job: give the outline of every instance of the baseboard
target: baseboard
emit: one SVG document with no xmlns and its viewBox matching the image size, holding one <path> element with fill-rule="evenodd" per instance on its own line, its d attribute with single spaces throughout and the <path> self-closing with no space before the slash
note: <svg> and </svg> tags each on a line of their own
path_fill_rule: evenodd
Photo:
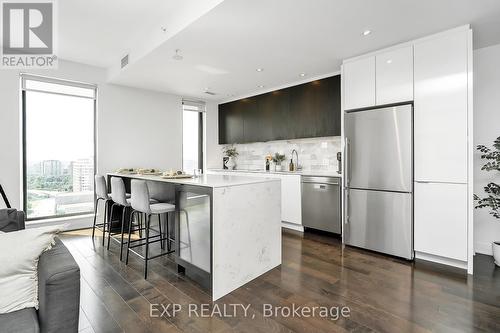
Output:
<svg viewBox="0 0 500 333">
<path fill-rule="evenodd" d="M 466 261 L 462 261 L 439 256 L 425 253 L 421 252 L 415 251 L 415 257 L 416 259 L 428 261 L 440 264 L 454 267 L 462 269 L 467 270 L 468 266 Z"/>
<path fill-rule="evenodd" d="M 493 255 L 492 250 L 492 245 L 491 243 L 481 242 L 476 242 L 474 245 L 476 253 L 479 253 L 491 256 Z"/>
<path fill-rule="evenodd" d="M 304 227 L 301 225 L 296 224 L 283 221 L 282 222 L 282 227 L 293 230 L 301 232 L 304 232 Z"/>
</svg>

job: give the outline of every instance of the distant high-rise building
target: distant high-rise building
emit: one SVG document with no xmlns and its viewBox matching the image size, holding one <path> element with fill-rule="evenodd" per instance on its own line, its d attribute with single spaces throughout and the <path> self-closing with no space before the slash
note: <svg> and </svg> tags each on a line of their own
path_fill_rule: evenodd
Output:
<svg viewBox="0 0 500 333">
<path fill-rule="evenodd" d="M 28 165 L 28 174 L 31 175 L 41 175 L 42 173 L 42 162 L 35 162 Z"/>
<path fill-rule="evenodd" d="M 61 161 L 57 160 L 44 160 L 41 165 L 42 171 L 42 175 L 45 176 L 58 176 L 62 174 L 62 166 Z"/>
<path fill-rule="evenodd" d="M 92 191 L 94 187 L 94 163 L 93 158 L 87 158 L 83 159 L 79 159 L 72 162 L 73 192 Z"/>
</svg>

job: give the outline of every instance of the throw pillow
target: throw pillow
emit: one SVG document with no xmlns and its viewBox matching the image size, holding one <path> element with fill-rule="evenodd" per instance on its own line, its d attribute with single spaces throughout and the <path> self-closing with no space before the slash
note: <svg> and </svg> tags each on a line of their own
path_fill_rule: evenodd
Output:
<svg viewBox="0 0 500 333">
<path fill-rule="evenodd" d="M 4 313 L 8 313 L 22 309 L 32 307 L 38 308 L 38 275 L 37 268 L 40 255 L 54 244 L 54 239 L 57 234 L 66 228 L 63 226 L 59 225 L 27 229 L 0 234 L 0 314 Z"/>
</svg>

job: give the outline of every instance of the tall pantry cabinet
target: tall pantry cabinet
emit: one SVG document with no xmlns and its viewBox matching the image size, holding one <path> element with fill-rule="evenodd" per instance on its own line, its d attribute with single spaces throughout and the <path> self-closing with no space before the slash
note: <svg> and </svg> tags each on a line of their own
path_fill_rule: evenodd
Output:
<svg viewBox="0 0 500 333">
<path fill-rule="evenodd" d="M 461 29 L 446 34 L 414 43 L 414 135 L 415 185 L 414 189 L 415 203 L 414 228 L 415 249 L 417 257 L 434 259 L 460 267 L 467 268 L 468 254 L 468 224 L 472 195 L 469 190 L 469 176 L 470 166 L 472 133 L 468 130 L 472 128 L 469 105 L 469 91 L 471 84 L 469 75 L 471 55 L 470 29 Z"/>
</svg>

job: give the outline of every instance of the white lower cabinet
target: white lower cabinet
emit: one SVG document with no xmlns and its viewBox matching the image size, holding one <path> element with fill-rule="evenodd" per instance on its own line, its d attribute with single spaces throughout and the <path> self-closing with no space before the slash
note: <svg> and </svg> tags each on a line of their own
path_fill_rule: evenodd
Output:
<svg viewBox="0 0 500 333">
<path fill-rule="evenodd" d="M 282 210 L 282 221 L 295 224 L 302 225 L 301 198 L 301 176 L 297 175 L 280 175 L 281 181 L 281 188 L 282 192 L 281 196 Z"/>
<path fill-rule="evenodd" d="M 467 184 L 439 183 L 420 183 L 416 182 L 414 190 L 414 246 L 418 258 L 418 253 L 466 262 L 467 260 Z"/>
<path fill-rule="evenodd" d="M 294 224 L 298 226 L 297 230 L 302 230 L 301 190 L 301 176 L 292 174 L 261 173 L 255 172 L 218 171 L 208 170 L 207 174 L 225 175 L 257 177 L 277 178 L 281 180 L 281 217 L 282 221 L 290 224 Z"/>
</svg>

